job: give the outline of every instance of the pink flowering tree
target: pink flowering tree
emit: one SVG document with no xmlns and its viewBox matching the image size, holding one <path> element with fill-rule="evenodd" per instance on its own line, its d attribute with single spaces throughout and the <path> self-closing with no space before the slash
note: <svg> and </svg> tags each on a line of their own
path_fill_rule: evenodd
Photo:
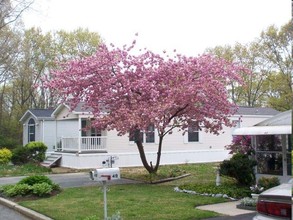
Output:
<svg viewBox="0 0 293 220">
<path fill-rule="evenodd" d="M 199 129 L 203 129 L 207 132 L 218 134 L 223 127 L 232 125 L 228 117 L 236 111 L 236 107 L 228 101 L 227 87 L 232 81 L 242 84 L 238 72 L 247 70 L 237 65 L 210 55 L 204 55 L 197 57 L 189 57 L 174 53 L 174 57 L 164 57 L 145 49 L 139 55 L 132 53 L 135 42 L 129 47 L 118 48 L 113 45 L 109 48 L 104 44 L 100 45 L 95 55 L 78 60 L 74 60 L 62 65 L 59 71 L 52 72 L 52 79 L 48 80 L 46 85 L 57 92 L 62 97 L 63 101 L 70 104 L 73 109 L 80 101 L 85 103 L 85 108 L 90 107 L 95 118 L 94 126 L 100 129 L 112 130 L 116 129 L 119 135 L 133 135 L 143 164 L 149 173 L 156 173 L 159 167 L 164 137 L 172 132 L 175 128 L 184 133 L 190 124 Z M 155 162 L 147 160 L 143 144 L 139 136 L 141 132 L 147 132 L 150 125 L 155 127 L 159 138 L 157 152 L 157 158 Z"/>
<path fill-rule="evenodd" d="M 238 135 L 237 136 L 233 136 L 233 139 L 231 144 L 226 146 L 226 149 L 230 150 L 230 154 L 233 154 L 238 153 L 250 155 L 254 154 L 254 150 L 251 143 L 251 136 L 247 135 L 246 136 Z"/>
</svg>

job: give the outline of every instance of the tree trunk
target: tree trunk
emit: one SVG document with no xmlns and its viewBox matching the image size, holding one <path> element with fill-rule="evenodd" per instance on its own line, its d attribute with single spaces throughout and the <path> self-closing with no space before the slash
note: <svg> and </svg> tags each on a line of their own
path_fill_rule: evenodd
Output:
<svg viewBox="0 0 293 220">
<path fill-rule="evenodd" d="M 150 174 L 154 174 L 156 173 L 158 169 L 160 164 L 161 154 L 163 138 L 163 136 L 160 136 L 159 138 L 159 142 L 157 154 L 157 158 L 155 166 L 154 167 L 151 160 L 149 164 L 148 162 L 145 153 L 143 144 L 139 137 L 139 131 L 137 132 L 135 132 L 135 142 L 137 146 L 140 156 L 141 160 L 143 164 L 143 165 Z"/>
</svg>

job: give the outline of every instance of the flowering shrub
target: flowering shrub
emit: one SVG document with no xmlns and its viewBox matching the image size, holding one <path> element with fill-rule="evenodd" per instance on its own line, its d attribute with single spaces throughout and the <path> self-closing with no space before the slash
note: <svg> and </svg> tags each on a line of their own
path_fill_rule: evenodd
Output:
<svg viewBox="0 0 293 220">
<path fill-rule="evenodd" d="M 1 149 L 0 150 L 0 164 L 6 164 L 10 161 L 12 156 L 12 152 L 8 149 L 7 148 L 3 148 Z"/>
<path fill-rule="evenodd" d="M 252 198 L 246 197 L 241 200 L 241 205 L 245 206 L 256 207 L 257 200 Z"/>
<path fill-rule="evenodd" d="M 253 193 L 257 194 L 261 193 L 264 189 L 265 188 L 260 186 L 256 184 L 250 187 L 250 188 Z"/>
<path fill-rule="evenodd" d="M 230 154 L 238 153 L 250 155 L 254 153 L 254 150 L 251 145 L 251 136 L 233 136 L 233 139 L 231 144 L 226 146 L 226 149 L 230 150 Z"/>
</svg>

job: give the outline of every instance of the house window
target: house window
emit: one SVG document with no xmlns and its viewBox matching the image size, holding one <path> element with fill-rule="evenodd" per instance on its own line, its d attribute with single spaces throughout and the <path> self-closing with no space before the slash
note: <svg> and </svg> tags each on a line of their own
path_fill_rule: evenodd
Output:
<svg viewBox="0 0 293 220">
<path fill-rule="evenodd" d="M 35 123 L 34 119 L 30 119 L 28 123 L 28 142 L 36 141 L 35 140 Z"/>
<path fill-rule="evenodd" d="M 233 129 L 240 128 L 240 120 L 233 120 L 232 122 L 234 126 L 233 125 Z"/>
<path fill-rule="evenodd" d="M 195 124 L 191 124 L 188 128 L 188 142 L 199 142 L 199 130 Z"/>
<path fill-rule="evenodd" d="M 91 126 L 92 122 L 92 120 L 86 119 L 82 119 L 81 122 L 81 136 L 83 137 L 90 136 L 94 137 L 92 136 L 101 136 L 101 130 L 100 130 L 96 128 Z"/>
<path fill-rule="evenodd" d="M 143 143 L 155 143 L 155 130 L 154 125 L 150 125 L 147 130 L 148 131 L 144 132 L 140 131 L 139 136 L 140 141 Z M 129 133 L 129 140 L 130 142 L 134 142 L 135 140 L 135 131 L 133 131 Z"/>
<path fill-rule="evenodd" d="M 154 143 L 155 141 L 155 132 L 154 125 L 150 125 L 148 128 L 147 132 L 146 133 L 146 143 Z"/>
</svg>

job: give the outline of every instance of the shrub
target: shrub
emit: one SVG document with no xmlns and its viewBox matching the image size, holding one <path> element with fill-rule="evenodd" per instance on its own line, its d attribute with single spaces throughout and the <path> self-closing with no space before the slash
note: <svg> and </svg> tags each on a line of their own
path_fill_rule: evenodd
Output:
<svg viewBox="0 0 293 220">
<path fill-rule="evenodd" d="M 3 149 L 0 149 L 0 164 L 8 164 L 10 161 L 12 156 L 12 152 L 8 149 L 6 148 L 1 148 Z"/>
<path fill-rule="evenodd" d="M 237 153 L 229 160 L 224 160 L 220 165 L 220 173 L 223 175 L 229 176 L 235 178 L 238 183 L 238 184 L 242 185 L 249 186 L 255 183 L 254 165 L 255 166 L 256 166 L 256 162 L 255 160 L 251 160 L 248 155 L 241 154 Z"/>
<path fill-rule="evenodd" d="M 264 188 L 264 190 L 266 190 L 273 187 L 278 186 L 280 183 L 279 179 L 277 178 L 279 177 L 261 177 L 258 181 L 258 185 Z"/>
<path fill-rule="evenodd" d="M 47 146 L 42 142 L 31 142 L 26 145 L 25 144 L 25 148 L 27 148 L 29 152 L 30 157 L 29 160 L 35 162 L 40 162 L 44 161 L 45 157 L 46 149 L 47 151 Z"/>
<path fill-rule="evenodd" d="M 53 190 L 60 190 L 60 186 L 59 185 L 52 182 L 48 177 L 41 175 L 36 175 L 34 176 L 30 176 L 25 178 L 21 180 L 15 185 L 5 185 L 1 187 L 0 188 L 0 193 L 1 193 L 9 197 L 20 196 L 28 195 L 33 194 L 41 197 L 49 195 Z"/>
<path fill-rule="evenodd" d="M 29 143 L 23 147 L 14 148 L 12 157 L 11 159 L 12 163 L 16 165 L 21 165 L 30 162 L 38 163 L 43 161 L 45 158 L 45 153 L 47 149 L 47 147 L 44 143 L 40 142 L 31 142 Z"/>
<path fill-rule="evenodd" d="M 23 147 L 19 147 L 15 148 L 12 152 L 12 156 L 11 160 L 14 165 L 20 165 L 25 164 L 29 162 L 29 152 L 27 148 Z"/>
<path fill-rule="evenodd" d="M 4 190 L 4 194 L 10 197 L 20 196 L 24 196 L 29 194 L 31 192 L 32 188 L 27 184 L 17 184 L 13 186 L 14 187 L 8 188 L 5 192 Z"/>
<path fill-rule="evenodd" d="M 20 180 L 18 184 L 27 184 L 31 186 L 35 185 L 36 184 L 46 183 L 50 185 L 53 185 L 53 183 L 47 176 L 41 175 L 35 175 L 33 176 L 25 177 L 24 179 Z"/>
<path fill-rule="evenodd" d="M 41 197 L 49 195 L 52 191 L 53 189 L 52 185 L 49 184 L 45 182 L 41 183 L 38 183 L 33 185 L 32 188 L 32 193 L 36 195 Z"/>
<path fill-rule="evenodd" d="M 8 185 L 4 185 L 0 187 L 0 193 L 3 193 L 6 194 L 4 193 L 15 186 L 12 184 L 6 184 Z"/>
</svg>

